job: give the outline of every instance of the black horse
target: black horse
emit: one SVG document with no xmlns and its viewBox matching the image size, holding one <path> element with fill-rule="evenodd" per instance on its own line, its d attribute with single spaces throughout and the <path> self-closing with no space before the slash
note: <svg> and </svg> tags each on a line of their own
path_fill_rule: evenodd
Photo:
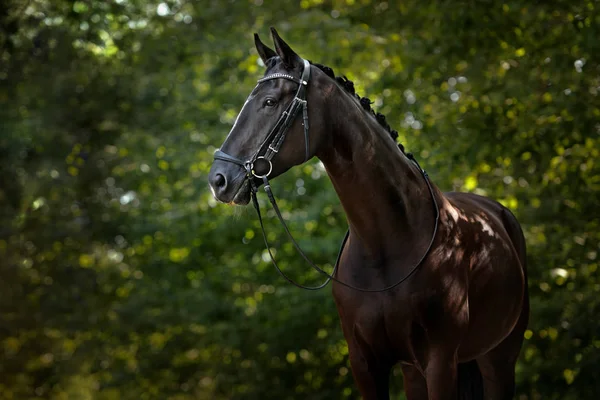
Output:
<svg viewBox="0 0 600 400">
<path fill-rule="evenodd" d="M 355 94 L 351 82 L 335 77 L 331 69 L 302 60 L 272 29 L 275 51 L 266 47 L 255 34 L 256 48 L 268 70 L 250 94 L 225 142 L 217 153 L 208 179 L 215 198 L 226 203 L 247 204 L 259 185 L 264 184 L 270 196 L 269 180 L 316 155 L 323 163 L 347 215 L 349 230 L 334 274 L 333 293 L 348 346 L 353 375 L 364 399 L 388 399 L 390 370 L 396 364 L 401 362 L 407 399 L 449 400 L 458 398 L 499 400 L 514 398 L 516 364 L 529 316 L 524 237 L 519 224 L 510 211 L 493 200 L 467 193 L 444 193 L 431 183 L 414 158 L 395 143 L 395 134 L 382 117 L 371 112 L 369 103 Z"/>
</svg>

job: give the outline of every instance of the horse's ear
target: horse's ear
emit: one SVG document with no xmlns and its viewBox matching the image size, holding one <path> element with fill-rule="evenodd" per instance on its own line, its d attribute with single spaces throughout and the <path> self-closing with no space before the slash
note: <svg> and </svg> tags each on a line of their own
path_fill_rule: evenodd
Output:
<svg viewBox="0 0 600 400">
<path fill-rule="evenodd" d="M 276 51 L 285 65 L 290 68 L 292 68 L 298 65 L 302 64 L 302 58 L 295 53 L 286 42 L 285 43 L 278 34 L 274 27 L 270 27 Z"/>
<path fill-rule="evenodd" d="M 254 32 L 254 38 L 256 49 L 264 64 L 267 65 L 267 60 L 273 57 L 277 56 L 276 52 L 270 48 L 265 45 L 260 39 L 258 34 Z"/>
</svg>

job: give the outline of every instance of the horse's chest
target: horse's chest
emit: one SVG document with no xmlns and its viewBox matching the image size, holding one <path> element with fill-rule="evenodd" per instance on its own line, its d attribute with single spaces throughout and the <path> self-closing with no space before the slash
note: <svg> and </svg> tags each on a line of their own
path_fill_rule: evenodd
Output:
<svg viewBox="0 0 600 400">
<path fill-rule="evenodd" d="M 402 293 L 394 293 L 362 294 L 350 293 L 343 289 L 337 293 L 334 289 L 334 294 L 344 334 L 348 343 L 361 348 L 361 352 L 367 351 L 379 357 L 393 356 L 396 360 L 406 358 L 409 352 L 407 348 L 408 338 L 412 318 L 410 312 L 408 298 L 402 302 Z"/>
</svg>

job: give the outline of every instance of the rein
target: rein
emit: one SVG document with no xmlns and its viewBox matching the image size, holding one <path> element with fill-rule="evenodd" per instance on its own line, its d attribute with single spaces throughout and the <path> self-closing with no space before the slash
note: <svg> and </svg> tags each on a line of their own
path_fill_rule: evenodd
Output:
<svg viewBox="0 0 600 400">
<path fill-rule="evenodd" d="M 428 187 L 433 203 L 435 211 L 435 224 L 431 239 L 426 250 L 419 260 L 406 275 L 393 284 L 380 289 L 368 289 L 357 287 L 339 280 L 335 276 L 344 247 L 349 237 L 349 229 L 346 233 L 339 250 L 334 268 L 330 274 L 312 262 L 303 251 L 292 235 L 282 215 L 272 192 L 268 176 L 272 171 L 272 159 L 278 152 L 286 136 L 287 131 L 296 118 L 301 106 L 303 111 L 303 123 L 305 139 L 305 161 L 309 160 L 309 131 L 306 95 L 306 90 L 310 77 L 310 63 L 304 59 L 304 69 L 300 80 L 287 74 L 277 73 L 258 80 L 258 84 L 271 79 L 286 79 L 299 83 L 299 87 L 293 100 L 284 111 L 259 148 L 248 160 L 244 161 L 218 150 L 214 153 L 214 158 L 239 165 L 246 170 L 246 177 L 249 181 L 253 205 L 256 210 L 261 228 L 264 242 L 272 262 L 278 272 L 285 280 L 299 288 L 309 290 L 318 290 L 324 288 L 331 280 L 348 288 L 363 292 L 383 292 L 392 289 L 405 281 L 416 272 L 430 252 L 437 233 L 439 222 L 439 209 L 427 172 L 421 168 L 419 164 L 411 153 L 405 154 L 417 167 L 421 173 Z M 318 272 L 327 278 L 321 285 L 312 287 L 299 284 L 285 274 L 277 264 L 271 250 L 267 237 L 257 197 L 258 189 L 253 178 L 261 179 L 270 202 L 287 235 L 298 252 L 309 265 Z M 255 171 L 255 164 L 262 159 L 268 163 L 268 171 L 261 175 Z M 264 151 L 264 155 L 258 155 Z"/>
</svg>

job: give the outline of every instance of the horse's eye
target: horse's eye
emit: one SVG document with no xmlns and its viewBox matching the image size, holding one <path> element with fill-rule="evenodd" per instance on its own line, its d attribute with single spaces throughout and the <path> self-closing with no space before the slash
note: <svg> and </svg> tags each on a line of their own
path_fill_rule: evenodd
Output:
<svg viewBox="0 0 600 400">
<path fill-rule="evenodd" d="M 273 99 L 269 98 L 265 100 L 264 105 L 267 107 L 272 107 L 276 105 L 276 101 Z"/>
</svg>

